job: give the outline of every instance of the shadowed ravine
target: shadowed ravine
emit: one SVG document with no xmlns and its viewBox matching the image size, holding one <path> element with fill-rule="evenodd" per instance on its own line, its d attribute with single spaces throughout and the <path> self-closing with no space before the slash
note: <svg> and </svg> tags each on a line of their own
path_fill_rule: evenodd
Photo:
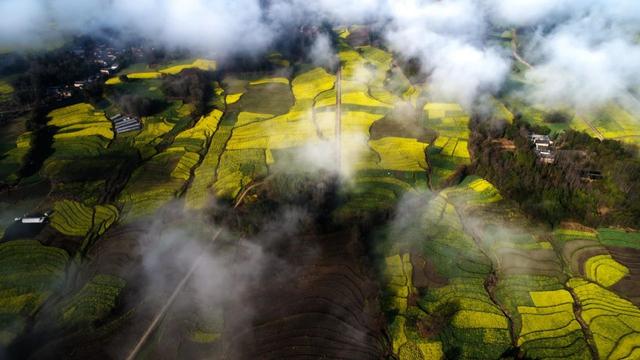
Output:
<svg viewBox="0 0 640 360">
<path fill-rule="evenodd" d="M 306 237 L 290 242 L 277 251 L 287 260 L 286 270 L 276 264 L 266 269 L 257 283 L 251 287 L 246 298 L 233 303 L 225 312 L 237 316 L 225 325 L 225 359 L 282 359 L 286 358 L 311 359 L 381 359 L 388 353 L 388 346 L 383 333 L 383 321 L 378 302 L 379 289 L 368 267 L 364 249 L 356 231 Z M 244 311 L 246 318 L 237 318 Z"/>
</svg>

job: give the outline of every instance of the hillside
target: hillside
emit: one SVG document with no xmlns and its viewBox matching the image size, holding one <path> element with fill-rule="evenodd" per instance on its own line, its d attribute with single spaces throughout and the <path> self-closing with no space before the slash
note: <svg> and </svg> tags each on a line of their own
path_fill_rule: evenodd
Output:
<svg viewBox="0 0 640 360">
<path fill-rule="evenodd" d="M 575 114 L 525 103 L 516 98 L 517 87 L 484 99 L 482 110 L 441 98 L 428 79 L 412 70 L 411 60 L 392 51 L 358 26 L 334 28 L 330 34 L 337 62 L 319 65 L 302 56 L 273 52 L 254 61 L 230 63 L 178 53 L 153 61 L 116 51 L 125 65 L 68 96 L 60 93 L 5 120 L 0 139 L 0 357 L 12 359 L 164 359 L 185 358 L 267 359 L 298 358 L 387 359 L 629 359 L 640 358 L 640 246 L 637 114 L 623 104 L 611 102 L 595 113 Z M 579 157 L 545 163 L 529 135 L 548 133 L 560 153 Z M 11 80 L 0 79 L 0 102 L 14 109 Z M 510 70 L 514 80 L 522 75 L 518 64 Z M 30 225 L 23 220 L 41 217 L 44 222 Z"/>
</svg>

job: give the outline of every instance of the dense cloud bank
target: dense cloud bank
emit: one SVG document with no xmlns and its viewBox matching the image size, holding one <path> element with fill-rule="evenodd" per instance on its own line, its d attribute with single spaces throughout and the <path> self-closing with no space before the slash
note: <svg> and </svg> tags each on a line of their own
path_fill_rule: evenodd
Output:
<svg viewBox="0 0 640 360">
<path fill-rule="evenodd" d="M 231 52 L 258 53 L 264 51 L 278 38 L 290 34 L 292 26 L 309 22 L 341 24 L 376 22 L 385 24 L 383 34 L 391 50 L 422 59 L 423 70 L 431 76 L 431 88 L 436 95 L 470 105 L 482 94 L 494 93 L 502 87 L 508 75 L 512 60 L 510 50 L 487 40 L 493 27 L 521 27 L 535 34 L 522 55 L 535 66 L 525 76 L 531 87 L 527 93 L 532 102 L 561 106 L 569 105 L 586 108 L 627 97 L 640 88 L 640 3 L 636 0 L 384 0 L 323 0 L 313 1 L 291 0 L 142 0 L 133 2 L 124 0 L 103 1 L 99 0 L 1 0 L 0 12 L 5 17 L 0 23 L 0 48 L 50 41 L 55 36 L 99 31 L 106 27 L 116 27 L 151 39 L 165 45 L 187 47 L 221 56 Z M 326 61 L 319 52 L 327 45 L 326 41 L 313 48 L 321 63 Z"/>
</svg>

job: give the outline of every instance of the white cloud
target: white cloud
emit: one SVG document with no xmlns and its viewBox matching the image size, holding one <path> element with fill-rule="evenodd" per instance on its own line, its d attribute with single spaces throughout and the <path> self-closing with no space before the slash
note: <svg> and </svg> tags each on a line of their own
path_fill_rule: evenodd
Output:
<svg viewBox="0 0 640 360">
<path fill-rule="evenodd" d="M 422 61 L 424 72 L 431 74 L 429 81 L 430 88 L 436 98 L 459 101 L 466 106 L 471 106 L 475 99 L 483 92 L 494 92 L 499 89 L 509 70 L 508 55 L 499 49 L 488 46 L 483 42 L 487 28 L 484 11 L 476 2 L 465 0 L 458 0 L 446 2 L 421 2 L 413 0 L 403 0 L 392 5 L 392 28 L 387 34 L 387 40 L 393 50 L 406 55 L 419 57 Z"/>
<path fill-rule="evenodd" d="M 44 0 L 5 0 L 0 3 L 0 13 L 6 14 L 0 22 L 0 47 L 14 47 L 21 44 L 45 43 L 56 35 L 92 32 L 106 26 L 113 26 L 162 44 L 185 47 L 214 53 L 221 57 L 232 52 L 258 53 L 267 49 L 280 36 L 287 36 L 294 26 L 305 23 L 353 24 L 371 20 L 386 25 L 383 29 L 389 48 L 404 55 L 419 57 L 430 78 L 430 85 L 436 96 L 470 105 L 483 93 L 498 91 L 509 73 L 510 60 L 508 50 L 489 45 L 487 34 L 492 25 L 520 26 L 536 30 L 539 35 L 524 54 L 536 67 L 527 77 L 533 81 L 530 91 L 533 100 L 547 102 L 551 100 L 582 106 L 586 103 L 600 104 L 627 94 L 627 89 L 639 87 L 640 62 L 636 61 L 639 50 L 637 35 L 640 31 L 640 2 L 636 0 L 368 0 L 321 0 L 312 2 L 299 0 L 275 0 L 268 2 L 257 0 L 143 0 L 137 1 L 61 0 L 53 2 Z M 321 38 L 312 49 L 312 55 L 323 61 L 327 42 Z"/>
<path fill-rule="evenodd" d="M 309 55 L 314 65 L 318 66 L 322 66 L 328 68 L 333 68 L 337 63 L 337 58 L 335 53 L 332 47 L 331 40 L 328 36 L 324 34 L 320 34 L 315 40 L 310 50 Z"/>
</svg>

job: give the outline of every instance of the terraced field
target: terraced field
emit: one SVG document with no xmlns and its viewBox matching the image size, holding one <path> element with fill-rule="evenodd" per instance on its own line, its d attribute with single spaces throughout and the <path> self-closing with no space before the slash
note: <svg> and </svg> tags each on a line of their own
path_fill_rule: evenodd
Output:
<svg viewBox="0 0 640 360">
<path fill-rule="evenodd" d="M 91 208 L 74 201 L 64 200 L 54 204 L 54 212 L 51 218 L 51 226 L 63 234 L 71 236 L 85 236 L 91 231 L 95 231 L 97 235 L 101 235 L 118 219 L 118 209 L 111 205 L 99 206 Z"/>
<path fill-rule="evenodd" d="M 11 100 L 12 94 L 14 93 L 14 89 L 12 85 L 8 82 L 4 80 L 0 80 L 0 103 L 5 102 Z"/>
<path fill-rule="evenodd" d="M 78 154 L 83 154 L 98 155 L 104 151 L 114 136 L 112 129 L 112 125 L 101 111 L 98 111 L 88 104 L 82 103 L 52 111 L 48 116 L 51 118 L 47 125 L 54 126 L 59 129 L 54 136 L 54 142 L 53 146 L 54 152 L 53 157 L 56 159 L 63 159 L 67 157 L 74 157 Z"/>
<path fill-rule="evenodd" d="M 265 269 L 256 286 L 249 289 L 248 303 L 242 304 L 236 302 L 230 312 L 241 314 L 246 305 L 255 309 L 251 314 L 230 320 L 231 331 L 230 344 L 223 356 L 236 359 L 252 359 L 258 357 L 265 359 L 279 359 L 291 357 L 304 358 L 330 358 L 379 359 L 387 353 L 380 325 L 376 320 L 379 309 L 375 306 L 377 289 L 375 283 L 360 260 L 362 256 L 362 248 L 357 245 L 357 233 L 347 232 L 320 236 L 314 235 L 301 238 L 299 245 L 291 244 L 287 251 L 292 273 L 298 273 L 295 277 L 283 276 L 277 266 Z"/>
<path fill-rule="evenodd" d="M 587 121 L 589 125 L 581 129 L 594 136 L 601 136 L 607 139 L 614 139 L 633 144 L 640 144 L 640 131 L 637 125 L 637 118 L 618 104 L 609 104 L 597 113 L 593 114 L 577 116 L 583 122 Z"/>
<path fill-rule="evenodd" d="M 28 153 L 31 147 L 32 132 L 25 132 L 18 136 L 15 142 L 15 147 L 6 152 L 0 160 L 0 177 L 7 183 L 12 183 L 16 181 L 18 177 L 17 173 L 23 165 L 25 157 Z"/>
<path fill-rule="evenodd" d="M 433 187 L 438 188 L 442 186 L 458 169 L 470 163 L 470 155 L 468 151 L 468 144 L 469 130 L 468 126 L 469 118 L 458 104 L 436 103 L 428 103 L 424 105 L 425 119 L 425 125 L 429 128 L 434 129 L 438 135 L 428 149 L 428 155 L 431 167 L 431 183 Z"/>
<path fill-rule="evenodd" d="M 387 311 L 395 315 L 391 328 L 395 354 L 416 358 L 435 358 L 430 349 L 438 349 L 449 357 L 453 353 L 462 358 L 498 358 L 500 353 L 521 353 L 530 358 L 557 358 L 588 359 L 598 356 L 602 358 L 634 358 L 634 349 L 638 344 L 635 333 L 637 282 L 634 248 L 624 247 L 635 243 L 636 233 L 607 229 L 593 230 L 577 224 L 567 224 L 555 230 L 552 237 L 542 228 L 535 229 L 509 207 L 492 186 L 484 180 L 471 177 L 458 185 L 431 196 L 415 220 L 424 225 L 407 233 L 392 231 L 393 245 L 384 250 L 387 257 L 383 267 L 386 281 Z M 473 350 L 465 350 L 467 344 L 474 344 Z M 444 228 L 443 235 L 436 234 L 439 227 Z M 465 344 L 457 349 L 449 344 Z M 480 329 L 461 332 L 464 328 Z"/>
<path fill-rule="evenodd" d="M 243 296 L 217 307 L 197 296 L 207 291 L 190 282 L 187 290 L 193 297 L 171 307 L 145 351 L 152 356 L 254 358 L 488 359 L 509 358 L 553 359 L 640 358 L 640 233 L 633 229 L 593 228 L 567 222 L 553 228 L 530 219 L 485 179 L 467 174 L 473 159 L 469 152 L 470 116 L 458 103 L 434 102 L 426 84 L 406 74 L 406 66 L 390 52 L 372 45 L 354 46 L 362 27 L 341 28 L 336 39 L 341 69 L 336 72 L 269 54 L 268 59 L 278 70 L 249 73 L 222 70 L 213 82 L 206 116 L 194 118 L 194 104 L 164 99 L 162 78 L 189 68 L 216 71 L 216 61 L 200 59 L 183 60 L 152 67 L 140 63 L 122 71 L 131 81 L 109 78 L 102 102 L 61 106 L 48 114 L 53 150 L 38 173 L 25 180 L 18 175 L 32 149 L 33 133 L 23 131 L 0 160 L 0 180 L 21 190 L 43 183 L 46 194 L 25 204 L 0 200 L 1 211 L 12 216 L 0 225 L 0 239 L 16 213 L 52 211 L 49 221 L 36 236 L 0 242 L 0 345 L 25 357 L 51 349 L 76 358 L 111 356 L 108 347 L 131 348 L 130 340 L 116 333 L 141 334 L 172 289 L 147 294 L 149 263 L 145 240 L 167 252 L 172 260 L 183 255 L 154 233 L 160 213 L 200 231 L 223 218 L 230 238 L 211 247 L 240 261 L 254 251 L 271 263 L 250 274 L 249 284 L 228 285 Z M 270 225 L 266 235 L 243 223 L 256 208 L 276 206 L 270 181 L 281 175 L 296 177 L 301 172 L 319 178 L 327 171 L 340 178 L 320 220 L 304 218 L 304 232 L 279 234 L 289 223 Z M 632 143 L 636 141 L 633 115 L 613 104 L 591 119 L 574 116 L 570 123 L 550 126 L 556 132 L 571 127 Z M 140 94 L 167 103 L 161 111 L 142 118 L 142 130 L 116 136 L 106 115 L 118 112 L 117 99 L 124 94 Z M 518 116 L 534 124 L 546 124 L 547 111 L 505 99 L 491 99 L 495 116 L 512 122 Z M 308 216 L 304 207 L 319 200 L 310 195 L 284 211 Z M 44 334 L 50 337 L 44 347 L 30 345 Z M 243 191 L 256 184 L 268 184 L 265 190 Z M 180 270 L 163 281 L 179 283 Z M 191 234 L 178 234 L 185 248 Z M 7 91 L 0 83 L 0 102 Z M 217 280 L 218 273 L 203 276 Z M 188 316 L 178 311 L 189 307 Z"/>
<path fill-rule="evenodd" d="M 58 309 L 61 323 L 65 326 L 77 326 L 89 324 L 106 318 L 116 305 L 117 299 L 125 285 L 125 281 L 119 278 L 107 275 L 96 275 L 90 280 L 76 293 L 67 300 L 59 305 Z"/>
<path fill-rule="evenodd" d="M 65 251 L 54 247 L 44 246 L 34 240 L 17 240 L 0 244 L 0 344 L 4 347 L 10 344 L 18 335 L 24 331 L 28 321 L 54 292 L 59 290 L 64 285 L 65 269 L 70 258 Z"/>
</svg>

